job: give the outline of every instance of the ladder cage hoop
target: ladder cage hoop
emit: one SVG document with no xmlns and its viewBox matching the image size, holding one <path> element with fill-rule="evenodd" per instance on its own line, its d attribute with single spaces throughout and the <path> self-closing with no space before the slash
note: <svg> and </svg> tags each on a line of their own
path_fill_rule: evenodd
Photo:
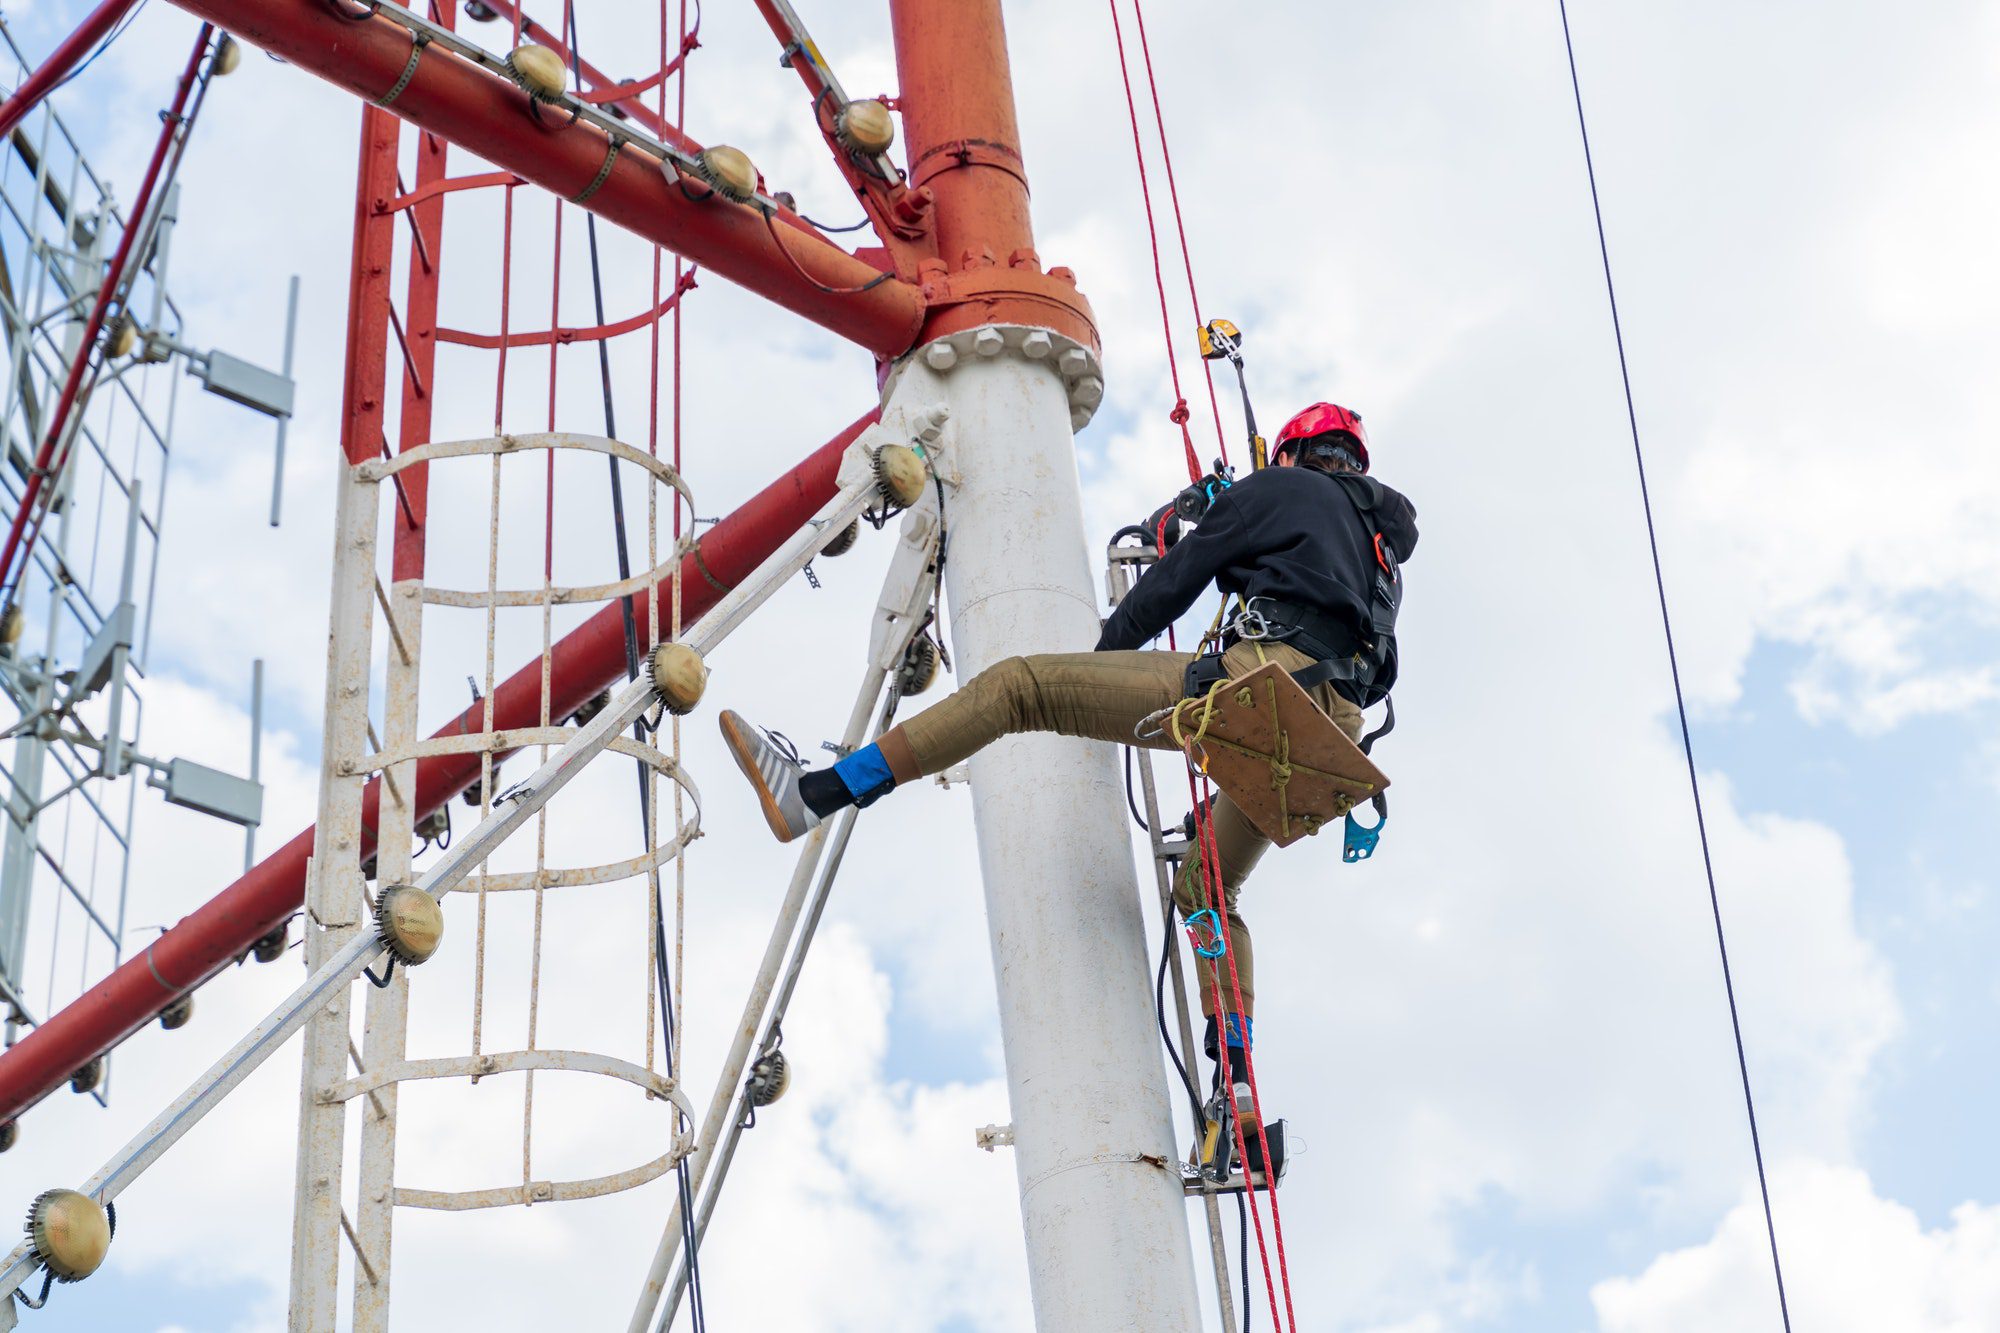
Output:
<svg viewBox="0 0 2000 1333">
<path fill-rule="evenodd" d="M 599 453 L 644 470 L 658 483 L 674 490 L 690 516 L 697 512 L 693 493 L 677 469 L 649 453 L 613 438 L 577 432 L 548 431 L 500 434 L 493 436 L 432 443 L 404 450 L 392 458 L 370 459 L 352 467 L 357 480 L 375 485 L 411 467 L 432 462 L 543 451 L 570 450 Z M 423 585 L 420 594 L 424 604 L 465 609 L 526 608 L 611 601 L 651 593 L 674 578 L 684 557 L 698 545 L 692 533 L 674 544 L 671 558 L 654 568 L 621 580 L 596 584 L 522 589 L 462 590 Z"/>
<path fill-rule="evenodd" d="M 509 1073 L 554 1072 L 583 1073 L 620 1080 L 642 1089 L 647 1096 L 671 1104 L 677 1125 L 693 1125 L 693 1106 L 675 1079 L 626 1061 L 594 1052 L 548 1049 L 501 1052 L 401 1061 L 377 1071 L 346 1080 L 321 1094 L 325 1103 L 343 1102 L 372 1094 L 389 1085 L 451 1079 L 479 1079 Z M 507 1186 L 465 1191 L 446 1191 L 396 1187 L 393 1196 L 395 1205 L 445 1211 L 463 1211 L 594 1198 L 635 1188 L 665 1175 L 693 1151 L 694 1139 L 691 1127 L 677 1131 L 666 1152 L 651 1160 L 619 1172 L 572 1180 L 530 1180 Z"/>
</svg>

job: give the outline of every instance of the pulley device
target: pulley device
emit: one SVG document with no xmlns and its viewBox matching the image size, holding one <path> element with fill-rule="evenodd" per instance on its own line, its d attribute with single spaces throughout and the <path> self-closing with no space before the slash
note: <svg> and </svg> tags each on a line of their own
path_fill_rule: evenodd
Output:
<svg viewBox="0 0 2000 1333">
<path fill-rule="evenodd" d="M 1120 529 L 1111 539 L 1114 544 L 1136 536 L 1143 540 L 1155 559 L 1160 558 L 1184 536 L 1185 525 L 1199 522 L 1220 494 L 1235 481 L 1234 469 L 1218 458 L 1211 472 L 1186 487 L 1140 522 Z"/>
<path fill-rule="evenodd" d="M 1242 401 L 1252 470 L 1258 470 L 1268 465 L 1268 448 L 1265 439 L 1258 433 L 1247 385 L 1241 349 L 1242 334 L 1232 322 L 1215 318 L 1199 328 L 1198 337 L 1200 354 L 1205 361 L 1228 360 L 1235 369 Z"/>
</svg>

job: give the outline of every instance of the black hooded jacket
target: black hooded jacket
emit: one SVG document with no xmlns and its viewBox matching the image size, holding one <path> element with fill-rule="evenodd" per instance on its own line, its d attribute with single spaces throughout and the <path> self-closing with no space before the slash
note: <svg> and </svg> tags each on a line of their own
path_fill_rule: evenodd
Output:
<svg viewBox="0 0 2000 1333">
<path fill-rule="evenodd" d="M 1414 507 L 1404 495 L 1367 476 L 1321 472 L 1313 468 L 1271 466 L 1255 471 L 1219 494 L 1196 528 L 1143 575 L 1107 621 L 1097 646 L 1098 651 L 1140 648 L 1184 614 L 1212 581 L 1227 595 L 1266 597 L 1320 610 L 1352 630 L 1357 644 L 1369 640 L 1370 590 L 1378 565 L 1375 537 L 1379 531 L 1387 555 L 1399 566 L 1412 555 L 1418 538 Z M 1370 693 L 1384 693 L 1394 682 L 1396 662 L 1393 645 Z"/>
</svg>

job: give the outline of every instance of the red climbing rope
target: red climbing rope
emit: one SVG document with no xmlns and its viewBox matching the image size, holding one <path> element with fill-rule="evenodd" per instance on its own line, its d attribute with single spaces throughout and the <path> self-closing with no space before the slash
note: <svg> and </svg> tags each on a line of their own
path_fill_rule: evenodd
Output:
<svg viewBox="0 0 2000 1333">
<path fill-rule="evenodd" d="M 1239 975 L 1229 929 L 1229 912 L 1213 824 L 1214 788 L 1204 773 L 1197 780 L 1197 768 L 1189 755 L 1188 772 L 1190 793 L 1197 811 L 1196 828 L 1201 854 L 1205 905 L 1215 912 L 1228 973 L 1233 1013 L 1246 1020 L 1243 1068 L 1256 1120 L 1260 1159 L 1264 1164 L 1264 1193 L 1271 1212 L 1272 1248 L 1276 1252 L 1279 1283 L 1283 1288 L 1286 1328 L 1297 1333 L 1276 1190 L 1277 1185 L 1256 1076 Z M 1256 1191 L 1249 1179 L 1247 1144 L 1239 1115 L 1230 1116 L 1239 1161 L 1244 1162 L 1245 1186 L 1256 1231 L 1275 1330 L 1277 1326 L 1277 1294 L 1272 1289 L 1270 1256 L 1266 1253 L 1262 1224 L 1256 1204 Z M 1234 1076 L 1225 1014 L 1218 1014 L 1218 1053 L 1223 1082 L 1233 1103 Z M 1220 992 L 1220 970 L 1212 959 L 1208 964 L 1215 994 Z"/>
<path fill-rule="evenodd" d="M 1170 142 L 1166 129 L 1151 57 L 1142 0 L 1133 0 L 1136 23 L 1174 219 L 1188 290 L 1190 305 L 1198 326 L 1206 323 L 1197 290 L 1172 160 Z M 1227 464 L 1229 455 L 1213 378 L 1213 364 L 1204 359 L 1202 365 L 1207 385 L 1220 456 Z"/>
<path fill-rule="evenodd" d="M 1199 481 L 1205 472 L 1187 426 L 1189 408 L 1182 388 L 1142 133 L 1117 0 L 1108 0 L 1144 205 L 1166 357 L 1176 401 L 1169 419 L 1179 427 L 1190 480 Z M 1296 1333 L 1297 1328 L 1290 1287 L 1272 1160 L 1252 1057 L 1247 1043 L 1242 1049 L 1244 1077 L 1249 1086 L 1262 1161 L 1267 1165 L 1262 1192 L 1271 1214 L 1271 1235 L 1268 1245 L 1256 1188 L 1248 1181 L 1246 1137 L 1239 1116 L 1230 1116 L 1238 1160 L 1245 1163 L 1247 1193 L 1274 1329 L 1278 1329 L 1279 1291 L 1283 1290 L 1284 1328 Z M 1230 945 L 1228 910 L 1212 820 L 1213 787 L 1188 757 L 1189 790 L 1197 812 L 1211 811 L 1211 817 L 1196 817 L 1206 907 L 1215 911 L 1228 972 L 1231 1013 L 1244 1014 L 1243 996 L 1234 952 Z M 1191 308 L 1200 325 L 1201 308 L 1143 14 L 1143 0 L 1133 0 L 1142 54 Z M 1224 1014 L 1219 1016 L 1219 1058 L 1223 1081 L 1233 1101 L 1234 1080 Z M 1218 446 L 1225 464 L 1229 457 L 1211 368 L 1204 362 Z M 1220 967 L 1209 961 L 1213 993 L 1221 993 Z M 1272 1250 L 1276 1258 L 1276 1278 L 1272 1270 Z"/>
<path fill-rule="evenodd" d="M 1163 333 L 1176 404 L 1169 418 L 1180 427 L 1191 481 L 1205 475 L 1186 423 L 1190 414 L 1180 379 L 1157 226 L 1131 74 L 1116 0 L 1108 0 L 1126 99 L 1147 224 Z M 1185 274 L 1190 309 L 1198 326 L 1202 323 L 1202 313 L 1159 94 L 1150 54 L 1141 0 L 1133 0 L 1145 71 L 1169 192 L 1169 200 Z M 1211 367 L 1205 360 L 1203 366 L 1220 457 L 1225 464 L 1230 459 Z"/>
<path fill-rule="evenodd" d="M 1180 381 L 1160 252 L 1160 248 L 1135 100 L 1116 0 L 1108 0 L 1128 110 L 1152 256 L 1153 268 L 1168 366 L 1176 400 L 1170 419 L 1180 430 L 1190 481 L 1198 481 L 1205 473 L 1187 427 L 1189 411 Z"/>
</svg>

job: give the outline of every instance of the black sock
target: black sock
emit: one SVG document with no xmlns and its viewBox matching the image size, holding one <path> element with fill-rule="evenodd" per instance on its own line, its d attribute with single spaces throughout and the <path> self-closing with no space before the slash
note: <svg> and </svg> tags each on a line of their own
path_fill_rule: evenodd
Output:
<svg viewBox="0 0 2000 1333">
<path fill-rule="evenodd" d="M 854 796 L 832 767 L 807 772 L 801 775 L 799 782 L 801 797 L 814 814 L 825 818 L 846 807 L 855 804 Z"/>
</svg>

